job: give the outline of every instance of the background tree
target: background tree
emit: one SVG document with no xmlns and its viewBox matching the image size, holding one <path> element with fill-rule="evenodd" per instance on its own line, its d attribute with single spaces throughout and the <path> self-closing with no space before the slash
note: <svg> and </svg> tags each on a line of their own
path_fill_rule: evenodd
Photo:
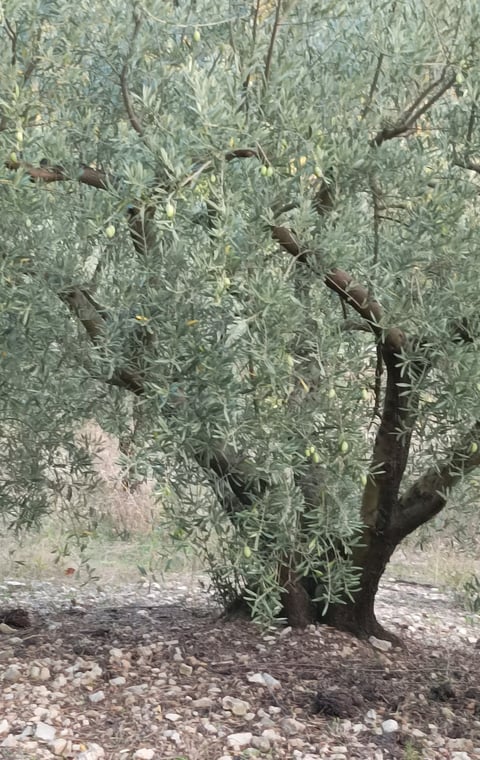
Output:
<svg viewBox="0 0 480 760">
<path fill-rule="evenodd" d="M 282 612 L 294 626 L 322 618 L 361 635 L 384 634 L 373 615 L 377 584 L 397 544 L 444 508 L 453 485 L 480 464 L 477 330 L 478 248 L 478 142 L 477 104 L 480 75 L 476 45 L 480 11 L 476 2 L 437 3 L 433 0 L 379 3 L 362 0 L 347 3 L 245 2 L 80 2 L 4 3 L 1 107 L 0 144 L 3 152 L 0 297 L 3 340 L 1 414 L 5 456 L 0 493 L 2 507 L 16 525 L 37 519 L 51 503 L 50 493 L 91 482 L 88 443 L 75 437 L 82 421 L 93 418 L 121 438 L 139 474 L 153 473 L 166 500 L 166 522 L 178 541 L 193 541 L 208 559 L 214 581 L 228 605 L 242 597 L 261 620 Z"/>
</svg>

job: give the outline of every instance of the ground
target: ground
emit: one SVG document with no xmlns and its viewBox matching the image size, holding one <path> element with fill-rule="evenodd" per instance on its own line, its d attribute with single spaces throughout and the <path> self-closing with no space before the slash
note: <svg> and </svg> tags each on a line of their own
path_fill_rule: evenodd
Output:
<svg viewBox="0 0 480 760">
<path fill-rule="evenodd" d="M 381 622 L 402 637 L 405 647 L 384 650 L 385 642 L 362 642 L 327 627 L 312 627 L 303 632 L 280 628 L 265 634 L 243 619 L 224 622 L 197 575 L 169 576 L 164 583 L 130 585 L 98 591 L 52 581 L 4 581 L 0 587 L 0 606 L 28 610 L 30 621 L 10 619 L 10 623 L 31 623 L 30 627 L 11 630 L 3 623 L 0 635 L 0 759 L 25 760 L 59 757 L 80 759 L 213 760 L 258 757 L 294 760 L 418 758 L 480 758 L 480 653 L 478 616 L 467 616 L 452 600 L 430 585 L 385 580 L 376 605 Z"/>
</svg>

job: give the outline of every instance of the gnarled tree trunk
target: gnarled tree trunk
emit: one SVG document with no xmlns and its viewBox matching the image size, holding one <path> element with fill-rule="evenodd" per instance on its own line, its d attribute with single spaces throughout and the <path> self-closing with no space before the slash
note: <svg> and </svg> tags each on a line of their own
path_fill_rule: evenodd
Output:
<svg viewBox="0 0 480 760">
<path fill-rule="evenodd" d="M 383 534 L 377 533 L 371 529 L 365 529 L 363 539 L 365 546 L 359 549 L 357 557 L 353 558 L 354 564 L 361 563 L 360 582 L 360 589 L 352 595 L 353 599 L 347 599 L 344 604 L 334 604 L 330 605 L 324 617 L 319 619 L 342 630 L 348 631 L 361 638 L 367 638 L 372 635 L 381 638 L 396 640 L 394 636 L 385 630 L 376 619 L 374 607 L 376 595 L 380 580 L 395 549 L 396 545 Z"/>
</svg>

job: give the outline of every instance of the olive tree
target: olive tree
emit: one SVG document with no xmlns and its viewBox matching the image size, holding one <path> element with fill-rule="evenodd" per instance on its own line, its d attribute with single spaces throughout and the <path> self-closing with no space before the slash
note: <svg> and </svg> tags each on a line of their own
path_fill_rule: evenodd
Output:
<svg viewBox="0 0 480 760">
<path fill-rule="evenodd" d="M 208 562 L 215 585 L 231 607 L 243 600 L 260 620 L 283 614 L 293 626 L 321 619 L 360 635 L 385 635 L 373 613 L 379 579 L 398 543 L 445 508 L 453 486 L 480 465 L 477 331 L 479 130 L 476 105 L 479 93 L 478 33 L 480 9 L 474 0 L 406 0 L 299 3 L 294 0 L 134 1 L 6 0 L 3 13 L 0 108 L 1 196 L 2 435 L 5 455 L 0 486 L 3 511 L 16 523 L 36 518 L 49 504 L 49 490 L 90 479 L 88 445 L 75 436 L 83 420 L 95 418 L 104 428 L 129 441 L 128 453 L 139 473 L 153 473 L 165 502 L 165 520 L 176 540 L 192 542 Z"/>
</svg>

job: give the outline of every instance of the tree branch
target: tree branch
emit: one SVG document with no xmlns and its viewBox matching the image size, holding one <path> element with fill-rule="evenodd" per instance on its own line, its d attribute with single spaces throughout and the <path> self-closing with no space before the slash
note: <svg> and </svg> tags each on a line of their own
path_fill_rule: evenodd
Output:
<svg viewBox="0 0 480 760">
<path fill-rule="evenodd" d="M 83 325 L 91 341 L 97 345 L 104 336 L 105 332 L 106 310 L 100 311 L 95 301 L 90 297 L 85 289 L 78 287 L 72 287 L 58 293 L 61 300 L 67 305 L 70 310 Z"/>
<path fill-rule="evenodd" d="M 395 536 L 399 541 L 440 512 L 446 504 L 449 490 L 461 480 L 463 476 L 480 466 L 480 448 L 477 442 L 480 436 L 480 421 L 477 421 L 470 432 L 452 451 L 450 455 L 442 465 L 431 468 L 412 484 L 402 497 L 394 513 L 391 528 Z"/>
<path fill-rule="evenodd" d="M 476 119 L 477 111 L 477 106 L 476 102 L 473 102 L 472 105 L 468 124 L 467 131 L 466 139 L 466 143 L 468 146 L 471 142 L 472 137 Z"/>
<path fill-rule="evenodd" d="M 258 24 L 261 0 L 256 0 L 253 15 L 252 42 L 252 49 L 251 53 L 252 57 L 255 50 L 256 41 Z M 248 90 L 250 85 L 252 74 L 251 69 L 250 69 L 244 81 L 242 86 L 244 93 L 244 98 L 243 103 L 247 112 L 248 112 Z M 241 105 L 239 109 L 240 111 Z"/>
<path fill-rule="evenodd" d="M 367 322 L 374 333 L 381 334 L 380 322 L 382 315 L 380 304 L 374 299 L 370 297 L 368 289 L 358 283 L 346 272 L 338 268 L 334 268 L 325 274 L 324 281 L 328 288 L 335 292 Z M 298 262 L 308 264 L 308 255 L 314 252 L 301 246 L 293 231 L 285 227 L 279 226 L 271 226 L 272 238 L 278 242 L 284 250 L 296 258 Z"/>
<path fill-rule="evenodd" d="M 13 160 L 11 158 L 5 162 L 5 166 L 10 170 L 14 171 L 22 169 L 30 176 L 32 180 L 38 180 L 44 183 L 59 182 L 72 180 L 76 180 L 83 184 L 99 189 L 106 190 L 112 187 L 115 183 L 114 175 L 109 175 L 103 171 L 86 166 L 82 166 L 76 176 L 69 176 L 64 168 L 60 166 L 50 166 L 44 162 L 38 167 L 25 161 Z"/>
<path fill-rule="evenodd" d="M 156 243 L 156 230 L 153 223 L 156 208 L 152 205 L 143 206 L 131 205 L 128 210 L 128 226 L 133 245 L 137 254 L 145 258 L 150 250 L 152 250 Z"/>
<path fill-rule="evenodd" d="M 387 379 L 380 423 L 375 440 L 371 466 L 372 474 L 368 479 L 363 495 L 361 514 L 364 524 L 380 533 L 389 528 L 392 517 L 392 512 L 398 500 L 398 492 L 407 463 L 413 429 L 413 423 L 418 403 L 418 394 L 413 387 L 406 394 L 405 381 L 399 363 L 400 356 L 396 347 L 383 343 L 380 347 L 381 356 L 387 372 Z"/>
<path fill-rule="evenodd" d="M 456 81 L 456 73 L 452 70 L 446 69 L 439 78 L 426 87 L 417 97 L 413 102 L 402 114 L 399 118 L 396 124 L 391 127 L 385 127 L 376 134 L 369 142 L 370 147 L 378 147 L 388 140 L 404 135 L 413 129 L 417 120 L 423 115 L 442 97 L 444 93 L 454 85 Z"/>
<path fill-rule="evenodd" d="M 86 289 L 79 287 L 71 287 L 58 293 L 60 298 L 68 307 L 71 313 L 80 321 L 92 343 L 97 346 L 101 344 L 105 337 L 105 327 L 108 316 L 107 310 L 95 301 Z M 137 395 L 141 395 L 144 391 L 144 382 L 140 373 L 125 367 L 114 369 L 110 378 L 106 379 L 107 383 L 127 389 Z"/>
</svg>

